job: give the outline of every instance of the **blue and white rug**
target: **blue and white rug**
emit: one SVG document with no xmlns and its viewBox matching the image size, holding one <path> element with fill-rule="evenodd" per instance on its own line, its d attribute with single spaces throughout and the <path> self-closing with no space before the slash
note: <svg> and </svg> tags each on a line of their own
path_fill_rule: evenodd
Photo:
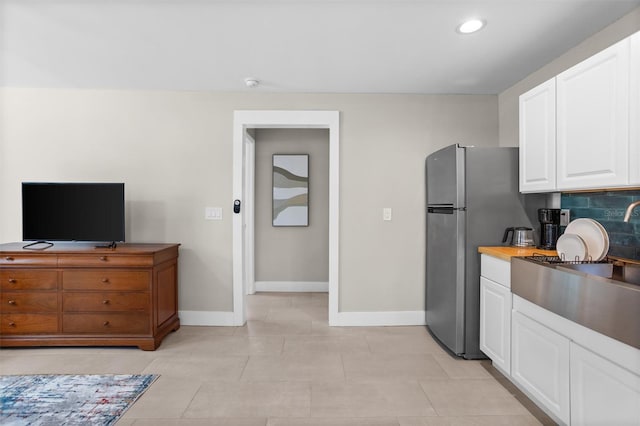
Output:
<svg viewBox="0 0 640 426">
<path fill-rule="evenodd" d="M 24 376 L 0 376 L 0 422 L 3 426 L 34 425 L 113 425 L 134 402 L 138 399 L 157 378 L 157 375 L 26 375 Z"/>
</svg>

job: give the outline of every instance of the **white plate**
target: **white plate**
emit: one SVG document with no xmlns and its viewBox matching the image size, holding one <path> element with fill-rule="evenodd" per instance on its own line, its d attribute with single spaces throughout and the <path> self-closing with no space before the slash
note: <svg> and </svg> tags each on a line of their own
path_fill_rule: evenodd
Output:
<svg viewBox="0 0 640 426">
<path fill-rule="evenodd" d="M 609 240 L 607 232 L 601 224 L 593 219 L 585 218 L 580 218 L 569 223 L 565 230 L 565 234 L 572 234 L 579 235 L 584 241 L 587 247 L 587 250 L 591 258 L 590 260 L 597 261 L 601 260 L 607 255 L 609 247 Z"/>
<path fill-rule="evenodd" d="M 586 243 L 579 235 L 567 233 L 566 232 L 558 238 L 556 245 L 556 249 L 560 258 L 566 261 L 585 261 L 588 257 L 588 249 Z"/>
<path fill-rule="evenodd" d="M 604 246 L 602 251 L 598 257 L 592 260 L 597 260 L 597 261 L 601 260 L 607 256 L 609 248 L 609 237 L 607 232 L 603 225 L 598 222 L 598 221 L 591 219 L 600 229 L 603 235 L 604 241 Z"/>
</svg>

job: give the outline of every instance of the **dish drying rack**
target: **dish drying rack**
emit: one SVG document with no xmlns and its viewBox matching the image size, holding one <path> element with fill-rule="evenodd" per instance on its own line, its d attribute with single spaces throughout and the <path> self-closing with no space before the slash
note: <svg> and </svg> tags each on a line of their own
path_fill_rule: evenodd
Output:
<svg viewBox="0 0 640 426">
<path fill-rule="evenodd" d="M 589 256 L 587 260 L 574 259 L 572 260 L 564 258 L 564 255 L 558 256 L 553 256 L 533 253 L 531 256 L 526 256 L 525 258 L 541 263 L 558 264 L 607 264 L 613 262 L 607 257 L 600 260 L 594 260 Z"/>
</svg>

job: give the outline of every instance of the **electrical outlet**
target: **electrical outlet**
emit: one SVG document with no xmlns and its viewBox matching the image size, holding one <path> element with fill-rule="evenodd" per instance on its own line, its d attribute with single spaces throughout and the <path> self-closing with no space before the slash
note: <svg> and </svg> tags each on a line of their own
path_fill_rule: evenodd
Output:
<svg viewBox="0 0 640 426">
<path fill-rule="evenodd" d="M 392 209 L 390 208 L 383 208 L 383 220 L 386 221 L 391 221 L 392 219 Z"/>
<path fill-rule="evenodd" d="M 561 209 L 560 216 L 560 226 L 567 227 L 570 222 L 570 209 Z"/>
</svg>

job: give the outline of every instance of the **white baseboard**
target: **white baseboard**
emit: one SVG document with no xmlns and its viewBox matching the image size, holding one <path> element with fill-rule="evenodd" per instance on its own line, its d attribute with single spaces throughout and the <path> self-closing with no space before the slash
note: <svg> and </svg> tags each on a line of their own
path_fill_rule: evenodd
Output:
<svg viewBox="0 0 640 426">
<path fill-rule="evenodd" d="M 330 326 L 421 326 L 425 325 L 425 311 L 384 311 L 380 312 L 339 312 L 331 317 Z M 182 325 L 189 326 L 237 326 L 235 317 L 233 312 L 213 311 L 179 311 L 180 320 Z"/>
<path fill-rule="evenodd" d="M 330 326 L 411 326 L 426 325 L 425 316 L 425 311 L 383 311 L 379 312 L 339 312 L 335 314 L 335 318 L 330 318 Z"/>
<path fill-rule="evenodd" d="M 329 292 L 329 282 L 302 281 L 255 281 L 255 290 L 259 292 Z"/>
<path fill-rule="evenodd" d="M 179 311 L 179 316 L 181 325 L 190 326 L 235 326 L 234 312 L 216 311 Z"/>
</svg>

